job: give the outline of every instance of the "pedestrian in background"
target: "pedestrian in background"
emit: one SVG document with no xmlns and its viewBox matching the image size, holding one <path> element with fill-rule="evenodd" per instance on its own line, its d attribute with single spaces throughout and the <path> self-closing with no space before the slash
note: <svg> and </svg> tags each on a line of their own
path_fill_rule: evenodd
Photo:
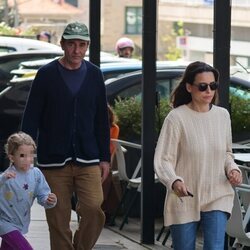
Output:
<svg viewBox="0 0 250 250">
<path fill-rule="evenodd" d="M 49 32 L 45 31 L 41 31 L 37 36 L 37 40 L 44 41 L 50 43 L 51 43 L 51 34 Z"/>
<path fill-rule="evenodd" d="M 109 174 L 103 184 L 102 183 L 104 199 L 102 206 L 102 208 L 105 214 L 106 219 L 105 223 L 108 224 L 110 221 L 111 217 L 113 214 L 119 203 L 120 194 L 121 194 L 120 180 L 118 176 L 113 176 L 111 170 Z M 119 135 L 119 127 L 117 124 L 117 118 L 111 106 L 109 104 L 108 107 L 109 124 L 110 128 L 110 139 L 118 139 Z M 113 169 L 115 158 L 115 147 L 112 141 L 110 141 L 111 165 Z"/>
<path fill-rule="evenodd" d="M 33 166 L 34 155 L 36 147 L 35 143 L 31 137 L 24 133 L 21 132 L 10 135 L 5 146 L 6 153 L 10 161 L 10 167 L 3 172 L 0 176 L 0 234 L 2 241 L 0 249 L 7 250 L 29 250 L 33 249 L 32 247 L 23 235 L 27 233 L 30 222 L 31 208 L 35 198 L 37 198 L 38 203 L 47 209 L 55 206 L 57 201 L 55 194 L 52 193 L 42 173 L 38 168 Z"/>
<path fill-rule="evenodd" d="M 108 106 L 108 114 L 109 118 L 110 134 L 110 139 L 118 139 L 120 130 L 118 125 L 117 122 L 117 117 L 112 108 L 109 104 Z M 115 152 L 115 147 L 111 140 L 110 145 L 110 149 L 111 157 L 113 157 Z"/>
<path fill-rule="evenodd" d="M 189 64 L 179 84 L 171 96 L 171 102 L 173 106 L 173 110 L 167 116 L 162 127 L 155 152 L 154 164 L 156 173 L 161 181 L 168 189 L 164 212 L 164 221 L 165 225 L 170 227 L 174 250 L 195 250 L 195 245 L 197 229 L 198 225 L 201 224 L 204 238 L 204 249 L 217 250 L 223 250 L 227 220 L 232 210 L 234 196 L 234 192 L 231 185 L 237 185 L 241 183 L 241 173 L 234 161 L 232 150 L 231 123 L 229 114 L 227 110 L 221 107 L 216 106 L 215 103 L 219 81 L 219 75 L 218 71 L 209 65 L 203 62 L 194 62 Z"/>
<path fill-rule="evenodd" d="M 117 53 L 117 54 L 119 57 L 130 58 L 133 56 L 133 52 L 135 48 L 134 42 L 130 39 L 126 37 L 123 37 L 117 40 L 115 48 Z"/>
<path fill-rule="evenodd" d="M 58 198 L 58 205 L 46 213 L 50 234 L 51 250 L 67 250 L 80 249 L 89 250 L 93 248 L 104 226 L 105 217 L 101 207 L 103 200 L 102 183 L 109 174 L 110 166 L 110 137 L 106 93 L 103 77 L 101 70 L 89 61 L 83 59 L 88 48 L 90 40 L 88 29 L 85 24 L 75 22 L 67 25 L 61 37 L 61 46 L 64 52 L 64 56 L 40 68 L 33 82 L 25 110 L 22 123 L 22 130 L 30 134 L 38 140 L 37 163 L 42 170 L 51 188 Z M 79 226 L 73 237 L 70 226 L 71 212 L 71 198 L 74 191 L 78 197 L 77 212 L 80 217 Z"/>
</svg>

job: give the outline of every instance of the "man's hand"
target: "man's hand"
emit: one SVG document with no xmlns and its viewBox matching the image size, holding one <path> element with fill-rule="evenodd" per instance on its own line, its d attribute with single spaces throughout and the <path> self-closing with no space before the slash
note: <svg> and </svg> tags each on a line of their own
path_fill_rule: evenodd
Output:
<svg viewBox="0 0 250 250">
<path fill-rule="evenodd" d="M 100 166 L 102 177 L 102 184 L 108 176 L 110 171 L 110 163 L 108 162 L 100 162 L 99 166 L 100 164 Z"/>
</svg>

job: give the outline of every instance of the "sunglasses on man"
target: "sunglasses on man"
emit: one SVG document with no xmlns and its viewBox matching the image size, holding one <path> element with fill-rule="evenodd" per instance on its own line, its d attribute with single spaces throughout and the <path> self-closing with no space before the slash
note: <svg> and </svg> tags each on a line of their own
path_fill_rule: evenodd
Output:
<svg viewBox="0 0 250 250">
<path fill-rule="evenodd" d="M 207 84 L 209 83 L 203 83 L 193 84 L 195 83 L 191 84 L 197 87 L 199 91 L 203 92 L 207 90 L 209 86 L 211 88 L 209 89 L 213 91 L 216 90 L 218 88 L 219 84 L 216 82 L 210 82 L 212 83 Z"/>
</svg>

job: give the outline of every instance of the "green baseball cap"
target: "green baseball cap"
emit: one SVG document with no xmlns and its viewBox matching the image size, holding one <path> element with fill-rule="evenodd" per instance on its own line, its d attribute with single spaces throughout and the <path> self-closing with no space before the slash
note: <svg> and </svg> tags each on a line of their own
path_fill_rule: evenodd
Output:
<svg viewBox="0 0 250 250">
<path fill-rule="evenodd" d="M 90 41 L 90 38 L 88 29 L 86 25 L 82 23 L 76 22 L 72 23 L 69 23 L 66 27 L 62 35 L 63 38 L 67 40 L 74 39 L 78 39 L 86 41 Z"/>
</svg>

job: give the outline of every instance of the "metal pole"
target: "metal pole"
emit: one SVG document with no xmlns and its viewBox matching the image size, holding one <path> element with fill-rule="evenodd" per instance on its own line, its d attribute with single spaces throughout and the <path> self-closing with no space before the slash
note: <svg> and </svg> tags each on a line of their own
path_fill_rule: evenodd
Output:
<svg viewBox="0 0 250 250">
<path fill-rule="evenodd" d="M 155 123 L 156 85 L 156 24 L 157 0 L 143 0 L 143 61 L 142 98 L 143 109 L 142 114 L 142 179 L 141 214 L 141 242 L 147 244 L 154 244 L 154 175 L 153 160 L 156 140 L 155 127 Z"/>
<path fill-rule="evenodd" d="M 18 5 L 17 0 L 14 0 L 14 27 L 18 27 L 19 25 L 19 16 Z"/>
<path fill-rule="evenodd" d="M 219 98 L 220 102 L 219 105 L 229 110 L 229 93 L 230 71 L 230 51 L 231 29 L 231 0 L 215 0 L 214 3 L 214 66 L 218 69 L 220 73 Z"/>
<path fill-rule="evenodd" d="M 214 3 L 214 66 L 218 69 L 220 73 L 219 98 L 219 104 L 223 107 L 230 111 L 229 98 L 230 69 L 230 51 L 231 29 L 231 0 L 215 0 Z M 228 250 L 228 237 L 229 236 L 225 235 L 225 243 L 224 250 Z"/>
<path fill-rule="evenodd" d="M 89 60 L 93 63 L 98 66 L 100 66 L 100 23 L 101 17 L 100 19 L 101 13 L 101 7 L 100 0 L 89 0 L 89 18 L 90 28 L 89 26 L 90 34 L 90 40 L 91 38 L 89 49 Z"/>
</svg>

